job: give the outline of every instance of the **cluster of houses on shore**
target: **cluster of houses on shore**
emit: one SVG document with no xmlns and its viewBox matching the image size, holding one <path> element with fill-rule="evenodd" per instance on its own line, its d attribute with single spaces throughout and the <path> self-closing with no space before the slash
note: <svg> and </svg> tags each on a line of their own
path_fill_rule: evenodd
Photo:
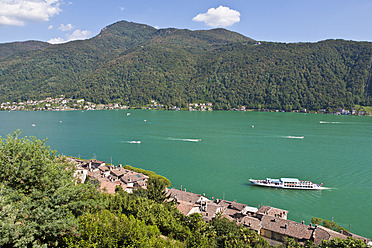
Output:
<svg viewBox="0 0 372 248">
<path fill-rule="evenodd" d="M 189 192 L 185 190 L 172 188 L 168 190 L 169 201 L 174 201 L 179 211 L 185 215 L 190 215 L 194 213 L 200 213 L 206 222 L 210 221 L 219 214 L 228 219 L 257 232 L 259 234 L 268 240 L 270 244 L 275 245 L 285 241 L 286 237 L 293 238 L 296 242 L 303 243 L 307 241 L 311 241 L 318 245 L 324 240 L 328 241 L 337 237 L 343 239 L 350 237 L 361 240 L 367 244 L 371 244 L 371 240 L 344 230 L 340 233 L 319 225 L 307 225 L 303 222 L 299 223 L 287 219 L 288 211 L 264 205 L 260 209 L 253 207 L 234 201 L 220 200 L 222 199 L 211 200 L 202 195 Z"/>
<path fill-rule="evenodd" d="M 82 110 L 91 110 L 114 109 L 125 109 L 129 106 L 123 106 L 118 103 L 106 104 L 97 104 L 87 101 L 83 99 L 79 99 L 65 98 L 62 94 L 60 97 L 54 98 L 49 97 L 43 100 L 32 100 L 17 102 L 4 102 L 0 104 L 0 110 L 7 111 L 22 111 L 26 110 L 35 111 L 59 111 Z"/>
<path fill-rule="evenodd" d="M 88 160 L 83 160 L 75 158 L 68 158 L 70 162 L 76 165 L 75 177 L 77 178 L 79 183 L 84 183 L 86 179 L 94 183 L 99 183 L 101 192 L 114 193 L 117 186 L 120 186 L 125 192 L 132 193 L 136 189 L 140 187 L 146 189 L 148 176 L 126 169 L 120 165 L 116 167 L 112 165 L 106 165 L 105 161 L 100 161 L 92 159 Z"/>
<path fill-rule="evenodd" d="M 43 100 L 32 100 L 17 102 L 6 102 L 0 103 L 0 110 L 5 111 L 23 111 L 27 110 L 32 111 L 59 111 L 82 110 L 102 110 L 123 109 L 127 109 L 131 107 L 119 103 L 101 104 L 92 103 L 83 99 L 78 99 L 66 98 L 62 95 L 55 98 L 49 97 Z M 322 109 L 318 112 L 311 111 L 309 112 L 314 113 L 340 115 L 365 115 L 370 116 L 372 113 L 354 108 L 348 110 L 338 107 L 336 111 L 329 111 Z M 212 111 L 213 104 L 209 102 L 205 103 L 188 103 L 188 111 Z M 149 105 L 142 107 L 148 109 L 162 109 L 179 111 L 182 109 L 177 106 L 166 106 L 155 101 L 156 100 L 151 100 Z M 231 109 L 234 111 L 257 111 L 257 109 L 247 109 L 245 105 L 240 107 Z M 286 112 L 283 110 L 272 110 L 263 108 L 258 111 L 265 112 Z M 308 109 L 304 109 L 300 110 L 293 110 L 290 112 L 297 112 L 308 113 Z"/>
<path fill-rule="evenodd" d="M 0 103 L 0 110 L 5 111 L 60 111 L 83 110 L 102 110 L 123 109 L 127 109 L 131 107 L 124 105 L 119 104 L 121 103 L 98 104 L 94 103 L 80 99 L 65 98 L 62 94 L 60 97 L 53 98 L 49 97 L 43 100 L 32 100 L 16 102 L 6 102 Z M 157 109 L 168 110 L 172 110 L 179 111 L 182 109 L 177 106 L 167 106 L 158 103 L 152 99 L 150 104 L 141 108 L 159 110 Z M 188 109 L 190 111 L 198 111 L 196 110 L 204 111 L 208 110 L 209 111 L 213 110 L 212 107 L 212 103 L 190 103 Z"/>
<path fill-rule="evenodd" d="M 190 112 L 191 111 L 198 111 L 196 110 L 205 111 L 211 111 L 213 110 L 212 107 L 213 106 L 212 103 L 190 103 L 188 108 Z"/>
<path fill-rule="evenodd" d="M 210 111 L 214 110 L 212 108 L 213 104 L 211 103 L 189 103 L 188 106 L 188 110 L 191 111 Z M 151 100 L 151 102 L 147 107 L 147 109 L 156 109 L 154 110 L 161 109 L 165 109 L 179 111 L 181 110 L 181 108 L 177 106 L 174 106 L 168 107 L 155 101 L 156 100 Z"/>
<path fill-rule="evenodd" d="M 336 111 L 329 111 L 325 109 L 321 109 L 320 111 L 308 111 L 307 109 L 295 110 L 290 111 L 290 112 L 301 113 L 311 113 L 322 114 L 341 115 L 352 115 L 367 116 L 371 116 L 371 113 L 363 110 L 358 110 L 355 108 L 350 109 L 352 110 L 348 110 L 341 108 L 337 108 Z M 257 111 L 254 109 L 247 109 L 246 106 L 241 106 L 238 108 L 234 108 L 231 110 L 236 111 Z M 264 108 L 263 108 L 258 111 L 263 112 L 287 112 L 284 110 L 272 110 Z"/>
<path fill-rule="evenodd" d="M 258 209 L 238 202 L 218 199 L 209 199 L 204 195 L 188 192 L 184 189 L 167 188 L 166 193 L 168 197 L 166 201 L 175 202 L 177 209 L 183 214 L 187 216 L 196 213 L 201 214 L 204 221 L 209 222 L 214 218 L 219 215 L 250 229 L 255 231 L 268 240 L 271 245 L 281 244 L 288 237 L 292 238 L 297 242 L 302 243 L 309 241 L 319 244 L 324 240 L 328 241 L 337 237 L 343 239 L 350 237 L 361 240 L 365 243 L 371 245 L 371 240 L 349 232 L 344 230 L 340 233 L 319 225 L 307 225 L 303 222 L 299 223 L 287 219 L 288 211 L 265 205 Z M 146 189 L 147 185 L 148 176 L 124 168 L 120 165 L 116 167 L 94 159 L 87 160 L 83 160 L 75 158 L 68 158 L 70 162 L 76 165 L 75 176 L 81 184 L 88 180 L 94 183 L 99 182 L 101 192 L 114 193 L 117 186 L 120 186 L 126 192 L 131 193 L 136 189 L 140 187 Z"/>
</svg>

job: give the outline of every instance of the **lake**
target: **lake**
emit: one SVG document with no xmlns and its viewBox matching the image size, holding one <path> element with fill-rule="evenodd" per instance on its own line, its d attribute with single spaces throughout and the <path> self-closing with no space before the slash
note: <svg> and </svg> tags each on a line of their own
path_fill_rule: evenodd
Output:
<svg viewBox="0 0 372 248">
<path fill-rule="evenodd" d="M 187 112 L 140 110 L 112 110 L 106 111 L 32 112 L 0 112 L 0 135 L 3 137 L 19 128 L 24 136 L 34 136 L 40 139 L 48 139 L 47 144 L 59 154 L 80 157 L 86 159 L 94 158 L 118 165 L 119 163 L 154 171 L 170 179 L 174 188 L 186 188 L 189 192 L 204 193 L 209 197 L 233 200 L 256 207 L 262 204 L 284 209 L 289 211 L 288 219 L 308 224 L 313 216 L 331 220 L 357 234 L 371 238 L 372 220 L 372 117 L 323 115 L 317 114 L 215 111 L 211 112 Z M 248 183 L 250 178 L 263 179 L 268 178 L 293 177 L 325 185 L 328 189 L 320 191 L 282 190 L 252 186 Z"/>
</svg>

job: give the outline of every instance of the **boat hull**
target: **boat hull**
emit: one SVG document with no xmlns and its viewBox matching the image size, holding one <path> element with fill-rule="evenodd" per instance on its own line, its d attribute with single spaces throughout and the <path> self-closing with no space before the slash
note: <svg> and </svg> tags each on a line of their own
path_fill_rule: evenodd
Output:
<svg viewBox="0 0 372 248">
<path fill-rule="evenodd" d="M 274 188 L 286 189 L 307 190 L 321 190 L 325 188 L 321 186 L 323 185 L 321 184 L 314 184 L 310 182 L 306 181 L 299 181 L 288 183 L 285 182 L 278 179 L 276 179 L 270 180 L 272 179 L 260 180 L 250 179 L 251 184 L 257 186 L 267 187 Z"/>
</svg>

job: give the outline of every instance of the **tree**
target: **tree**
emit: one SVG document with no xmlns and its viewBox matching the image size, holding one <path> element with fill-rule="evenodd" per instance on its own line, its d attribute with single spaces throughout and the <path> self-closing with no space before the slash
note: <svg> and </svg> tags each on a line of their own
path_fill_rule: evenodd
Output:
<svg viewBox="0 0 372 248">
<path fill-rule="evenodd" d="M 334 221 L 327 220 L 323 220 L 323 226 L 330 229 L 337 231 L 339 227 Z"/>
<path fill-rule="evenodd" d="M 147 195 L 148 199 L 154 200 L 156 202 L 160 203 L 164 202 L 167 198 L 166 193 L 165 191 L 166 187 L 165 183 L 156 178 L 149 178 L 147 182 Z"/>
<path fill-rule="evenodd" d="M 115 214 L 107 210 L 103 210 L 94 214 L 92 213 L 87 213 L 79 218 L 79 225 L 77 229 L 78 233 L 77 235 L 70 235 L 64 239 L 69 247 L 79 247 L 83 248 L 88 247 L 169 247 L 170 243 L 166 240 L 161 238 L 158 228 L 155 226 L 146 225 L 143 221 L 139 221 L 132 216 L 127 217 L 125 214 Z"/>
<path fill-rule="evenodd" d="M 261 237 L 254 231 L 240 226 L 235 223 L 230 221 L 226 218 L 219 215 L 213 219 L 210 224 L 211 228 L 215 234 L 215 239 L 218 247 L 252 247 L 250 246 L 259 247 L 270 247 L 267 241 L 266 241 Z"/>
<path fill-rule="evenodd" d="M 63 245 L 63 236 L 69 233 L 73 233 L 77 222 L 76 218 L 92 205 L 96 205 L 96 190 L 91 186 L 82 184 L 76 185 L 73 177 L 74 169 L 72 165 L 65 162 L 63 158 L 55 157 L 55 152 L 45 145 L 45 141 L 38 140 L 34 137 L 28 138 L 21 138 L 21 134 L 18 130 L 12 135 L 8 135 L 5 140 L 1 139 L 0 144 L 0 208 L 1 212 L 0 225 L 0 246 L 16 246 L 20 247 L 31 246 L 41 246 L 46 245 L 52 247 Z"/>
<path fill-rule="evenodd" d="M 193 233 L 191 234 L 187 241 L 188 247 L 213 247 L 215 243 L 211 241 L 214 239 L 214 235 L 209 232 L 208 225 L 203 219 L 201 214 L 195 213 L 188 216 L 185 219 L 186 225 L 191 229 L 189 230 Z"/>
<path fill-rule="evenodd" d="M 351 247 L 360 248 L 367 248 L 368 246 L 363 241 L 354 239 L 350 237 L 344 240 L 341 239 L 336 237 L 336 238 L 333 239 L 329 241 L 323 240 L 321 244 L 317 246 L 320 248 L 347 248 Z"/>
<path fill-rule="evenodd" d="M 313 224 L 320 225 L 323 221 L 323 219 L 316 217 L 312 217 L 311 222 Z"/>
</svg>

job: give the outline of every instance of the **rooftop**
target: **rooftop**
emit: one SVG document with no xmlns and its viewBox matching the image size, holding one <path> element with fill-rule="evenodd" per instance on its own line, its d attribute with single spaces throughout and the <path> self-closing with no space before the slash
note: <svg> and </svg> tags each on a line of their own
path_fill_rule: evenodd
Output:
<svg viewBox="0 0 372 248">
<path fill-rule="evenodd" d="M 263 229 L 270 230 L 270 231 L 282 234 L 295 238 L 300 241 L 310 240 L 312 236 L 314 228 L 309 226 L 310 225 L 301 224 L 293 221 L 266 215 L 264 215 L 261 220 L 261 224 Z"/>
<path fill-rule="evenodd" d="M 182 201 L 192 203 L 196 203 L 201 196 L 200 194 L 197 194 L 180 190 L 172 188 L 168 191 L 167 196 L 170 196 L 170 198 L 173 198 L 177 200 L 178 201 Z"/>
</svg>

